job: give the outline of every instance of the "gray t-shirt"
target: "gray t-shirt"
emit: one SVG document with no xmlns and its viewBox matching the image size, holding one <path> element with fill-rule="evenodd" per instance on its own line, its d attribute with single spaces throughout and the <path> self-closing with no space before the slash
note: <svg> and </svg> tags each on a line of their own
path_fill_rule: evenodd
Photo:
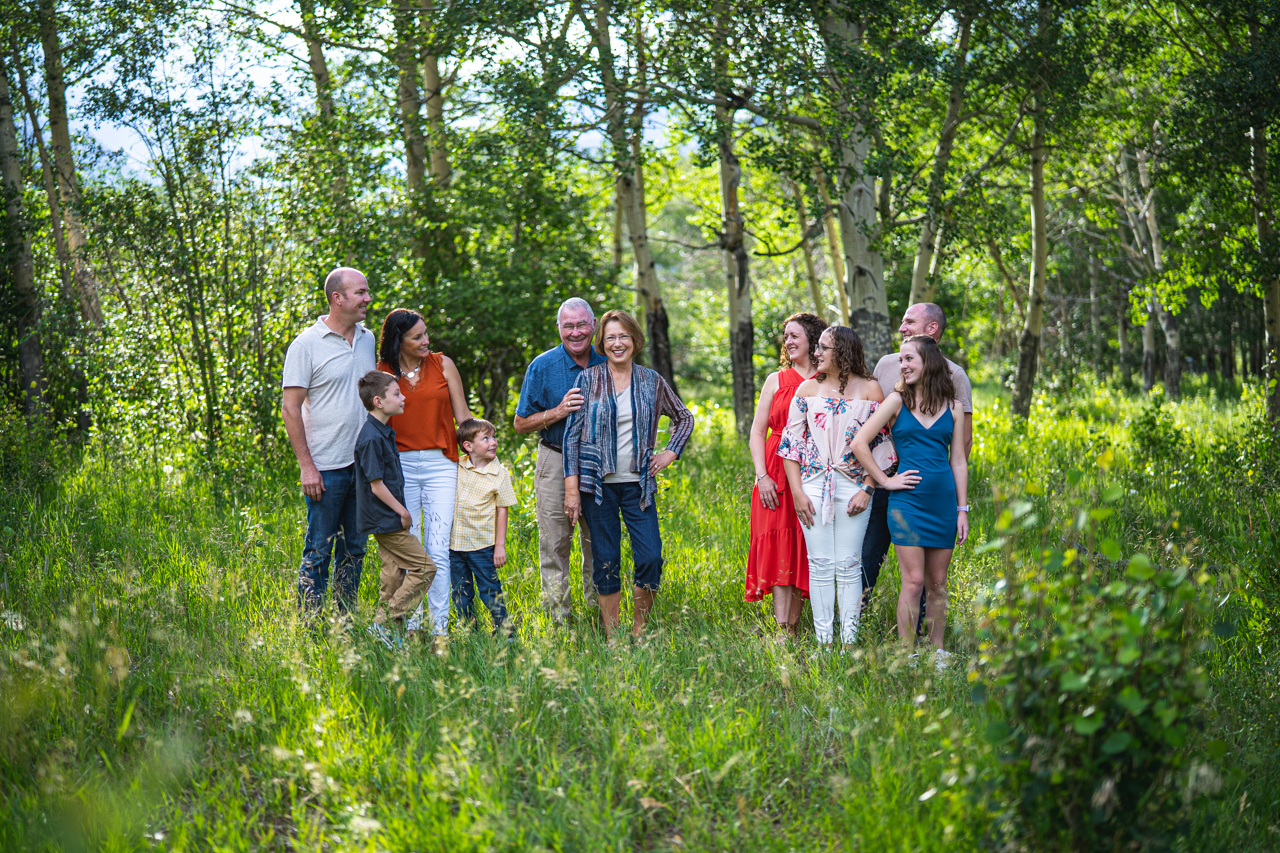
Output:
<svg viewBox="0 0 1280 853">
<path fill-rule="evenodd" d="M 308 390 L 301 411 L 309 451 L 318 471 L 341 469 L 353 464 L 356 439 L 367 415 L 358 395 L 358 380 L 376 366 L 374 334 L 357 323 L 353 343 L 349 344 L 344 336 L 331 330 L 321 317 L 296 337 L 287 350 L 283 372 L 283 387 L 300 387 Z"/>
<path fill-rule="evenodd" d="M 874 370 L 874 377 L 880 385 L 886 399 L 901 377 L 899 358 L 898 353 L 891 353 L 881 357 Z M 950 368 L 958 399 L 962 404 L 964 413 L 973 413 L 971 384 L 962 368 L 947 358 L 947 363 Z"/>
</svg>

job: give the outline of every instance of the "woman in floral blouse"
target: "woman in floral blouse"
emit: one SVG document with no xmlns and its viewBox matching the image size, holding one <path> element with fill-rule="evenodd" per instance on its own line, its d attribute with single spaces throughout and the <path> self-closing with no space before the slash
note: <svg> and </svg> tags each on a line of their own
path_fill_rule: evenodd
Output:
<svg viewBox="0 0 1280 853">
<path fill-rule="evenodd" d="M 783 458 L 789 486 L 805 537 L 809 561 L 809 588 L 818 642 L 832 644 L 834 617 L 838 602 L 842 641 L 846 648 L 856 641 L 863 582 L 861 556 L 873 481 L 861 468 L 849 444 L 883 397 L 881 389 L 866 366 L 863 346 L 858 334 L 848 327 L 834 326 L 823 332 L 817 347 L 817 374 L 799 386 L 792 402 L 787 426 L 777 452 Z M 886 428 L 872 445 L 873 458 L 884 469 L 894 462 L 892 441 Z"/>
</svg>

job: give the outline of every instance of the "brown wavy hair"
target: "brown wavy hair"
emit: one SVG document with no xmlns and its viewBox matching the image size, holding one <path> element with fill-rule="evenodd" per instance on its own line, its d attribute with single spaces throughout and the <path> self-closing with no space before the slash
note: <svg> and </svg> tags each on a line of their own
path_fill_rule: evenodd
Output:
<svg viewBox="0 0 1280 853">
<path fill-rule="evenodd" d="M 932 415 L 951 405 L 956 400 L 956 391 L 950 368 L 937 343 L 932 337 L 925 335 L 914 335 L 905 340 L 902 345 L 912 344 L 920 356 L 923 364 L 923 372 L 917 383 L 908 386 L 901 377 L 893 389 L 902 396 L 904 404 L 908 409 L 917 410 L 926 415 Z M 917 407 L 917 389 L 919 389 L 919 406 Z"/>
<path fill-rule="evenodd" d="M 864 348 L 859 335 L 853 329 L 843 326 L 830 326 L 823 331 L 831 334 L 833 349 L 839 380 L 839 393 L 843 395 L 849 376 L 855 376 L 870 381 L 874 378 L 866 365 Z M 818 381 L 825 381 L 828 375 L 820 372 L 815 376 Z"/>
<path fill-rule="evenodd" d="M 794 322 L 802 326 L 807 337 L 811 362 L 815 359 L 819 337 L 827 327 L 826 322 L 816 315 L 808 312 L 798 312 L 791 315 L 784 320 L 781 327 L 785 337 L 785 330 L 787 325 Z M 793 365 L 785 346 L 781 346 L 779 362 L 782 369 L 790 369 Z"/>
</svg>

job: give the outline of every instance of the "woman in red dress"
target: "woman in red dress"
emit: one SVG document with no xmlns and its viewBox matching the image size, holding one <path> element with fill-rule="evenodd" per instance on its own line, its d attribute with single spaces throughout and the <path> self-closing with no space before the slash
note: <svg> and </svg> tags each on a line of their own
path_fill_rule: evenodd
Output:
<svg viewBox="0 0 1280 853">
<path fill-rule="evenodd" d="M 750 525 L 750 545 L 745 585 L 745 600 L 753 603 L 772 593 L 775 619 L 779 629 L 794 633 L 804 598 L 808 598 L 808 562 L 805 543 L 789 490 L 782 459 L 776 455 L 782 431 L 786 427 L 791 400 L 800 384 L 814 375 L 817 342 L 828 324 L 813 313 L 796 313 L 785 320 L 780 370 L 768 376 L 763 386 L 750 434 L 750 447 L 756 480 L 752 495 Z"/>
</svg>

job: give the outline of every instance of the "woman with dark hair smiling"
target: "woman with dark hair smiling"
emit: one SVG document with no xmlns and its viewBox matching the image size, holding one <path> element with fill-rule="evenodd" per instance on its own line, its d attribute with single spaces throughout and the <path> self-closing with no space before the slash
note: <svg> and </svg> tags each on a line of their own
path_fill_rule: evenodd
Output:
<svg viewBox="0 0 1280 853">
<path fill-rule="evenodd" d="M 406 506 L 413 518 L 412 533 L 417 537 L 438 569 L 426 598 L 432 629 L 440 649 L 447 635 L 450 599 L 449 546 L 456 492 L 458 455 L 456 426 L 472 417 L 456 366 L 446 355 L 431 352 L 425 321 L 416 311 L 397 307 L 386 316 L 381 331 L 378 369 L 396 376 L 405 401 L 404 413 L 390 418 L 405 478 Z M 405 623 L 408 631 L 422 628 L 422 607 Z"/>
<path fill-rule="evenodd" d="M 861 557 L 873 482 L 863 466 L 890 466 L 894 456 L 887 432 L 876 439 L 877 459 L 856 460 L 848 445 L 882 399 L 881 389 L 868 370 L 860 337 L 849 327 L 833 326 L 823 332 L 817 346 L 817 373 L 798 387 L 791 405 L 788 422 L 777 452 L 783 459 L 798 518 L 803 526 L 809 561 L 809 589 L 817 638 L 823 646 L 835 643 L 834 617 L 838 605 L 840 617 L 840 638 L 846 649 L 856 642 L 863 584 Z"/>
<path fill-rule="evenodd" d="M 767 377 L 762 388 L 750 433 L 749 445 L 755 473 L 755 484 L 751 497 L 750 538 L 744 597 L 747 602 L 761 601 L 765 595 L 772 595 L 774 616 L 778 630 L 794 634 L 804 599 L 809 596 L 808 558 L 801 526 L 797 518 L 782 459 L 777 454 L 793 398 L 799 386 L 817 371 L 815 359 L 819 338 L 827 324 L 814 314 L 801 312 L 792 315 L 784 321 L 780 369 Z"/>
<path fill-rule="evenodd" d="M 573 525 L 581 515 L 589 527 L 592 545 L 593 578 L 607 636 L 612 639 L 620 623 L 621 575 L 621 521 L 625 520 L 632 548 L 634 570 L 632 637 L 640 637 L 662 578 L 662 545 L 656 502 L 656 475 L 679 457 L 692 433 L 695 419 L 658 372 L 634 363 L 635 355 L 644 348 L 644 336 L 634 318 L 623 310 L 610 310 L 599 321 L 595 347 L 608 361 L 588 368 L 579 375 L 584 404 L 570 416 L 564 437 L 565 513 Z M 671 420 L 667 448 L 654 452 L 660 418 L 665 414 Z"/>
<path fill-rule="evenodd" d="M 947 603 L 947 573 L 955 545 L 965 543 L 969 531 L 967 495 L 968 470 L 963 437 L 964 414 L 948 365 L 933 337 L 919 335 L 908 338 L 900 348 L 901 378 L 893 391 L 857 434 L 853 444 L 856 457 L 865 465 L 871 458 L 869 443 L 878 432 L 891 424 L 900 459 L 900 471 L 892 477 L 871 468 L 869 472 L 879 486 L 890 490 L 888 516 L 891 538 L 896 549 L 901 575 L 901 590 L 896 612 L 900 640 L 909 647 L 914 641 L 922 587 L 927 592 L 926 623 L 938 670 L 946 669 L 950 654 L 943 649 Z"/>
</svg>

